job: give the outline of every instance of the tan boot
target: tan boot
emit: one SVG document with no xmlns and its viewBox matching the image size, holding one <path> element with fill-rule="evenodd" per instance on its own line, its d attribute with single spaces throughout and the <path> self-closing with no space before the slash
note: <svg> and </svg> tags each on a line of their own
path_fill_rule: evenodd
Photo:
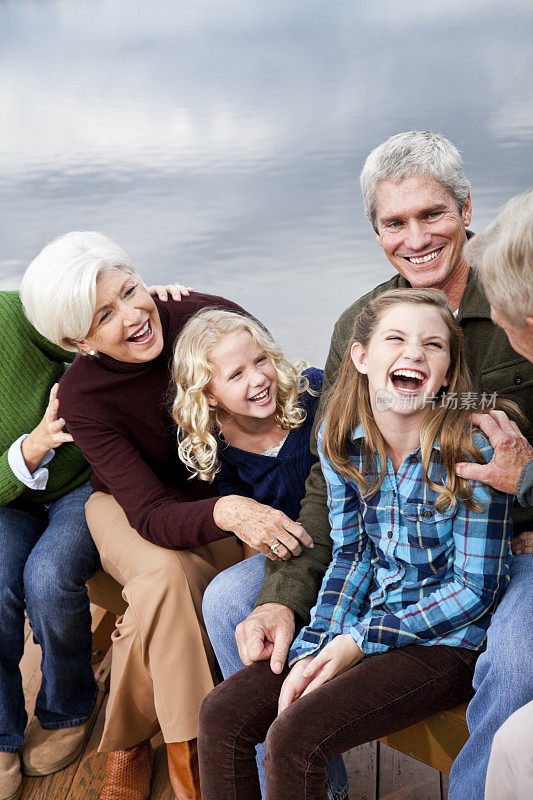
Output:
<svg viewBox="0 0 533 800">
<path fill-rule="evenodd" d="M 103 788 L 99 800 L 148 800 L 150 793 L 150 785 L 152 773 L 153 752 L 148 739 L 139 744 L 125 750 L 115 751 L 108 754 L 106 775 Z"/>
<path fill-rule="evenodd" d="M 174 743 L 167 743 L 167 754 L 170 780 L 177 800 L 201 800 L 197 748 L 197 739 Z"/>
<path fill-rule="evenodd" d="M 25 740 L 21 752 L 23 773 L 29 776 L 42 776 L 54 773 L 64 768 L 74 761 L 82 751 L 95 723 L 98 713 L 98 708 L 96 707 L 87 721 L 77 726 L 50 730 L 42 728 L 38 720 L 34 717 L 25 735 Z"/>
<path fill-rule="evenodd" d="M 19 752 L 12 753 L 10 752 L 0 752 L 0 800 L 18 800 L 22 792 L 22 777 L 20 767 L 20 756 Z"/>
</svg>

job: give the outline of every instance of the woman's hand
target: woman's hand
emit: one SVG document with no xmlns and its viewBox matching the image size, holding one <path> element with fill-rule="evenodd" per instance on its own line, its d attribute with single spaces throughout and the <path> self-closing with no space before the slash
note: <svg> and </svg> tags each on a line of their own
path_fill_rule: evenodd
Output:
<svg viewBox="0 0 533 800">
<path fill-rule="evenodd" d="M 301 544 L 313 548 L 313 541 L 302 526 L 292 520 L 282 512 L 260 503 L 250 498 L 233 495 L 228 495 L 218 499 L 214 507 L 213 517 L 215 522 L 221 529 L 234 532 L 239 539 L 262 553 L 273 561 L 286 560 L 301 553 Z"/>
<path fill-rule="evenodd" d="M 63 431 L 65 420 L 58 417 L 59 401 L 57 397 L 58 385 L 56 382 L 50 392 L 48 405 L 42 419 L 35 429 L 23 440 L 21 448 L 23 457 L 29 472 L 33 473 L 50 449 L 56 448 L 66 442 L 73 442 L 71 435 Z"/>
<path fill-rule="evenodd" d="M 350 634 L 340 634 L 330 641 L 317 656 L 303 659 L 295 664 L 283 685 L 278 704 L 278 714 L 295 700 L 313 691 L 323 684 L 346 671 L 363 659 L 364 655 Z"/>
<path fill-rule="evenodd" d="M 161 301 L 167 301 L 169 292 L 174 301 L 180 301 L 183 295 L 185 297 L 189 296 L 190 292 L 194 292 L 193 287 L 186 287 L 178 283 L 172 283 L 174 284 L 162 285 L 153 285 L 148 287 L 147 290 L 151 296 L 156 296 L 156 294 Z"/>
</svg>

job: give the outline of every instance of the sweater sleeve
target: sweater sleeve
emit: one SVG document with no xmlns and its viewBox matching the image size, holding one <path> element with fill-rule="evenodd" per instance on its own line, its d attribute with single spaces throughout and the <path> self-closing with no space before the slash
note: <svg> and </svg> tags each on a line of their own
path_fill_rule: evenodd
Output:
<svg viewBox="0 0 533 800">
<path fill-rule="evenodd" d="M 0 459 L 0 508 L 15 500 L 26 488 L 24 484 L 17 478 L 11 469 L 8 459 L 9 448 L 1 454 Z"/>
<path fill-rule="evenodd" d="M 109 491 L 124 510 L 131 526 L 144 538 L 158 545 L 172 549 L 188 548 L 202 545 L 223 538 L 229 534 L 217 527 L 213 519 L 213 509 L 218 497 L 191 500 L 190 494 L 175 487 L 164 484 L 153 471 L 130 441 L 98 420 L 69 416 L 68 427 L 76 442 L 91 465 L 96 476 L 103 478 Z"/>
</svg>

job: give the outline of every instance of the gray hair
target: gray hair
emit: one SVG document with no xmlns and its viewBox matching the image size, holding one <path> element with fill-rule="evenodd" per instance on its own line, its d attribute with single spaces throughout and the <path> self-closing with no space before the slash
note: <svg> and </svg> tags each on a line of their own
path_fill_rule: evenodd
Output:
<svg viewBox="0 0 533 800">
<path fill-rule="evenodd" d="M 513 198 L 501 209 L 496 219 L 469 241 L 464 250 L 465 258 L 472 267 L 481 281 L 486 297 L 494 308 L 514 329 L 524 329 L 526 317 L 533 315 L 533 190 Z"/>
<path fill-rule="evenodd" d="M 20 294 L 25 313 L 32 324 L 44 337 L 68 351 L 76 352 L 76 346 L 72 343 L 85 338 L 91 326 L 96 306 L 96 284 L 98 276 L 110 269 L 117 269 L 141 279 L 132 261 L 118 245 L 101 233 L 93 231 L 75 231 L 64 235 L 46 245 L 27 268 L 21 283 Z"/>
<path fill-rule="evenodd" d="M 375 212 L 376 191 L 380 181 L 392 181 L 396 183 L 413 175 L 426 175 L 432 177 L 444 186 L 454 199 L 461 213 L 470 193 L 470 185 L 464 173 L 462 160 L 459 152 L 453 144 L 442 135 L 426 131 L 413 130 L 394 135 L 371 151 L 366 160 L 359 178 L 363 196 L 365 211 L 376 231 Z"/>
</svg>

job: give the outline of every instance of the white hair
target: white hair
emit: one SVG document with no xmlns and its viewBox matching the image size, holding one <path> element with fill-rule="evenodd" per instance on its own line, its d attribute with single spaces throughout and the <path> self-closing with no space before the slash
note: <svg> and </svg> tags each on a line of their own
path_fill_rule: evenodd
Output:
<svg viewBox="0 0 533 800">
<path fill-rule="evenodd" d="M 84 338 L 91 327 L 96 305 L 96 284 L 98 276 L 110 269 L 117 269 L 141 279 L 132 261 L 118 245 L 101 233 L 93 231 L 75 231 L 64 235 L 46 245 L 28 267 L 21 282 L 20 295 L 26 316 L 37 330 L 50 341 L 67 350 L 75 352 L 77 348 L 73 343 Z"/>
<path fill-rule="evenodd" d="M 444 186 L 454 199 L 461 213 L 470 193 L 470 185 L 464 173 L 462 159 L 456 147 L 442 135 L 426 131 L 413 130 L 394 135 L 371 151 L 366 160 L 359 178 L 363 196 L 365 211 L 376 231 L 375 208 L 377 187 L 380 181 L 392 181 L 396 183 L 413 175 L 424 175 L 432 177 Z"/>
<path fill-rule="evenodd" d="M 518 330 L 524 328 L 526 317 L 533 315 L 533 190 L 513 198 L 501 209 L 496 219 L 470 240 L 464 251 L 465 258 L 471 265 L 481 281 L 486 297 L 497 312 L 501 314 L 512 327 Z"/>
</svg>

